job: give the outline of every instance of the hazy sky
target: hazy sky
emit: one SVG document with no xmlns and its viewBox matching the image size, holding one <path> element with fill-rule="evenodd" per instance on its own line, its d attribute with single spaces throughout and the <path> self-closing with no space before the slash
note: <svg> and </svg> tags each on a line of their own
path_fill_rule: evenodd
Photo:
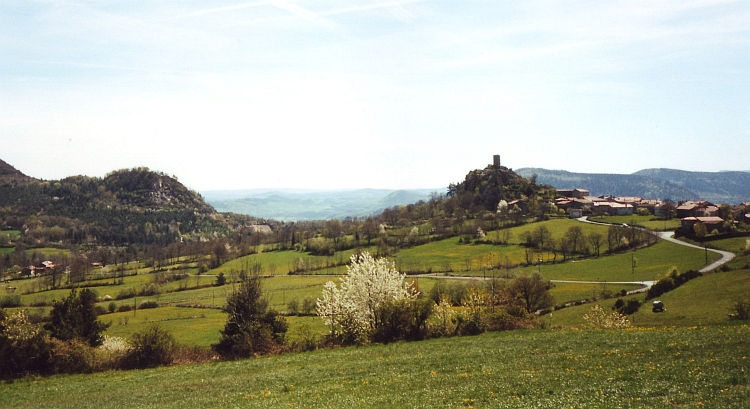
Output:
<svg viewBox="0 0 750 409">
<path fill-rule="evenodd" d="M 115 169 L 143 166 L 175 175 L 190 188 L 201 190 L 272 187 L 297 188 L 437 188 L 462 179 L 469 170 L 486 166 L 497 152 L 509 168 L 540 167 L 581 172 L 630 173 L 644 168 L 665 167 L 699 171 L 750 169 L 750 1 L 373 1 L 222 1 L 128 0 L 22 1 L 0 1 L 0 158 L 31 176 L 50 180 L 78 174 L 101 176 Z"/>
</svg>

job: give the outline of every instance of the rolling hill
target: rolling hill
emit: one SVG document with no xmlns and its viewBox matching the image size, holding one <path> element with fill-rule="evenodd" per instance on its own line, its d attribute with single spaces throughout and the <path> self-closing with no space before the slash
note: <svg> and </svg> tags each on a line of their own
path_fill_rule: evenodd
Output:
<svg viewBox="0 0 750 409">
<path fill-rule="evenodd" d="M 536 174 L 538 182 L 552 185 L 559 189 L 576 187 L 588 189 L 594 195 L 637 196 L 650 199 L 693 200 L 701 199 L 716 203 L 725 203 L 736 204 L 750 200 L 750 172 L 693 172 L 670 169 L 646 169 L 630 174 L 610 174 L 576 173 L 559 170 L 551 170 L 539 168 L 523 168 L 516 170 L 518 174 L 528 177 Z"/>
<path fill-rule="evenodd" d="M 377 214 L 386 208 L 394 206 L 415 203 L 421 200 L 428 201 L 431 192 L 438 191 L 442 193 L 443 189 L 395 190 L 381 189 L 329 190 L 257 189 L 259 190 L 217 191 L 206 191 L 201 193 L 218 212 L 229 212 L 270 219 L 287 221 L 343 218 L 348 217 L 363 217 Z"/>
<path fill-rule="evenodd" d="M 144 168 L 124 169 L 111 172 L 104 177 L 72 176 L 57 180 L 42 180 L 29 177 L 5 162 L 0 161 L 0 219 L 6 228 L 25 230 L 28 236 L 40 244 L 45 241 L 113 245 L 167 243 L 181 240 L 183 236 L 204 232 L 226 230 L 228 226 L 221 216 L 196 193 L 183 185 L 173 177 Z"/>
</svg>

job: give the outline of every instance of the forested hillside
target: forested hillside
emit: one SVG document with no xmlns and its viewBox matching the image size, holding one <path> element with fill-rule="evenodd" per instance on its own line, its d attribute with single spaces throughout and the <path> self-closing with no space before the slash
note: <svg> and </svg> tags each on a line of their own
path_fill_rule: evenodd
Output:
<svg viewBox="0 0 750 409">
<path fill-rule="evenodd" d="M 540 199 L 554 199 L 554 189 L 550 186 L 536 183 L 538 179 L 526 178 L 510 169 L 502 166 L 497 167 L 490 165 L 485 168 L 472 171 L 467 174 L 463 182 L 456 184 L 449 184 L 447 196 L 457 198 L 458 206 L 472 212 L 479 210 L 495 211 L 500 200 L 512 201 L 518 199 L 528 199 L 532 204 Z"/>
<path fill-rule="evenodd" d="M 636 196 L 650 199 L 693 200 L 706 200 L 716 203 L 725 203 L 736 204 L 750 200 L 750 173 L 744 172 L 692 172 L 668 169 L 647 169 L 631 174 L 600 174 L 576 173 L 559 170 L 551 170 L 539 168 L 523 168 L 518 170 L 519 174 L 528 177 L 536 174 L 539 182 L 549 184 L 559 189 L 570 188 L 584 188 L 590 190 L 592 195 Z"/>
<path fill-rule="evenodd" d="M 750 201 L 750 173 L 737 171 L 707 172 L 693 172 L 663 168 L 661 169 L 647 169 L 636 172 L 634 175 L 644 176 L 649 178 L 668 181 L 697 193 L 700 199 L 704 199 L 716 203 L 726 203 L 735 204 Z"/>
<path fill-rule="evenodd" d="M 184 235 L 224 229 L 226 225 L 213 208 L 204 202 L 200 195 L 188 189 L 174 178 L 145 168 L 114 171 L 102 178 L 83 176 L 73 176 L 58 180 L 47 181 L 30 178 L 2 161 L 0 168 L 0 217 L 4 228 L 23 230 L 27 236 L 41 242 L 92 243 L 107 245 L 146 244 L 166 244 L 177 241 Z"/>
</svg>

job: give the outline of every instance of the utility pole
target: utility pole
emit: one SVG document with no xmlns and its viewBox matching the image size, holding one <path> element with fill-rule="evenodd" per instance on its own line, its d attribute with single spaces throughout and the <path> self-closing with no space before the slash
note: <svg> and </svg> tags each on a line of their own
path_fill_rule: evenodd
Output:
<svg viewBox="0 0 750 409">
<path fill-rule="evenodd" d="M 707 243 L 704 242 L 705 258 L 705 262 L 707 265 L 709 261 L 708 260 Z"/>
</svg>

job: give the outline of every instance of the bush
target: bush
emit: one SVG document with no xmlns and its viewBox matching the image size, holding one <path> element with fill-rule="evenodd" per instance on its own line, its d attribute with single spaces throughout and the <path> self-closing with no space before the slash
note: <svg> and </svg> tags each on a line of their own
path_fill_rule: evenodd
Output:
<svg viewBox="0 0 750 409">
<path fill-rule="evenodd" d="M 55 339 L 50 340 L 52 346 L 50 362 L 50 371 L 53 373 L 92 373 L 95 365 L 95 350 L 81 340 L 75 339 L 66 342 Z"/>
<path fill-rule="evenodd" d="M 114 302 L 110 302 L 108 305 L 108 311 L 109 313 L 113 313 L 117 311 L 117 304 Z"/>
<path fill-rule="evenodd" d="M 142 286 L 142 287 L 138 293 L 139 296 L 149 296 L 156 295 L 161 293 L 161 290 L 159 285 L 155 283 L 150 283 Z"/>
<path fill-rule="evenodd" d="M 25 311 L 20 311 L 6 316 L 5 311 L 0 309 L 0 369 L 0 377 L 7 378 L 32 373 L 43 374 L 49 372 L 49 368 L 52 351 L 52 345 L 48 338 L 44 336 L 39 326 L 30 322 Z"/>
<path fill-rule="evenodd" d="M 656 298 L 667 292 L 676 288 L 688 281 L 701 276 L 703 274 L 694 270 L 690 270 L 680 274 L 676 267 L 672 267 L 668 276 L 660 280 L 648 290 L 646 300 Z"/>
<path fill-rule="evenodd" d="M 138 305 L 138 309 L 151 309 L 159 307 L 159 306 L 158 302 L 151 300 L 147 300 L 142 302 Z"/>
<path fill-rule="evenodd" d="M 296 298 L 291 300 L 290 300 L 287 305 L 288 309 L 288 313 L 291 315 L 299 315 L 300 310 L 299 309 L 299 302 Z"/>
<path fill-rule="evenodd" d="M 376 342 L 381 342 L 385 343 L 402 340 L 411 341 L 422 340 L 427 337 L 427 321 L 431 314 L 435 303 L 429 298 L 422 299 L 404 299 L 386 302 L 379 307 L 376 312 L 376 327 L 371 339 Z"/>
<path fill-rule="evenodd" d="M 635 299 L 629 299 L 626 304 L 622 299 L 618 299 L 612 308 L 615 312 L 616 311 L 621 314 L 626 315 L 631 315 L 638 311 L 642 303 Z"/>
<path fill-rule="evenodd" d="M 132 310 L 134 308 L 128 304 L 124 304 L 117 307 L 117 312 L 128 312 Z"/>
<path fill-rule="evenodd" d="M 750 319 L 750 300 L 746 299 L 742 300 L 737 300 L 730 310 L 731 311 L 729 315 L 730 319 L 735 320 L 746 320 Z"/>
<path fill-rule="evenodd" d="M 0 297 L 0 308 L 12 308 L 21 306 L 21 296 L 17 294 L 11 294 Z"/>
<path fill-rule="evenodd" d="M 168 332 L 164 330 L 156 324 L 150 326 L 142 332 L 138 332 L 133 335 L 130 343 L 132 347 L 123 358 L 122 367 L 126 369 L 154 367 L 164 365 L 170 365 L 173 361 L 173 353 L 177 345 L 175 338 Z"/>
<path fill-rule="evenodd" d="M 585 314 L 583 317 L 587 324 L 587 327 L 598 329 L 610 329 L 627 328 L 631 326 L 629 319 L 625 316 L 617 312 L 615 312 L 608 314 L 602 310 L 600 304 L 595 304 L 591 309 L 590 314 Z"/>
<path fill-rule="evenodd" d="M 120 290 L 116 296 L 115 298 L 118 300 L 126 299 L 135 297 L 136 295 L 136 291 L 132 288 L 125 288 L 127 289 Z"/>
<path fill-rule="evenodd" d="M 311 315 L 315 309 L 316 307 L 316 300 L 310 297 L 308 297 L 303 300 L 301 311 L 304 315 Z"/>
</svg>

